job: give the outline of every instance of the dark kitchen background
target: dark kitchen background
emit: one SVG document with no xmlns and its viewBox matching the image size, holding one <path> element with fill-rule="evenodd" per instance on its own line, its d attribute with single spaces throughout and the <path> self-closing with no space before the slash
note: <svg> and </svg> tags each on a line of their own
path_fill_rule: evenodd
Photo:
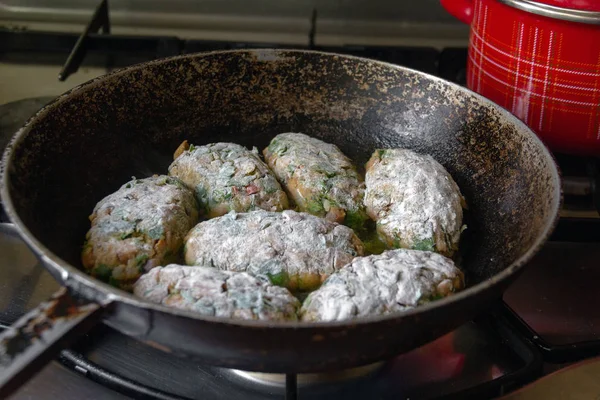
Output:
<svg viewBox="0 0 600 400">
<path fill-rule="evenodd" d="M 361 52 L 363 46 L 382 46 L 390 48 L 370 51 L 374 57 L 378 51 L 391 53 L 382 56 L 393 62 L 415 63 L 432 73 L 437 64 L 438 51 L 451 47 L 466 48 L 468 41 L 468 28 L 446 13 L 437 0 L 413 1 L 373 1 L 351 0 L 329 1 L 274 0 L 254 1 L 203 1 L 113 0 L 109 2 L 111 34 L 119 36 L 122 41 L 103 39 L 94 35 L 88 40 L 89 55 L 84 59 L 83 67 L 65 83 L 58 83 L 56 64 L 62 64 L 99 4 L 98 0 L 9 0 L 0 2 L 0 77 L 0 102 L 5 103 L 34 96 L 55 96 L 75 85 L 107 72 L 105 56 L 109 54 L 118 57 L 108 67 L 119 66 L 168 55 L 216 49 L 241 47 L 308 46 L 346 47 L 349 52 Z M 420 47 L 425 54 L 395 54 L 403 46 Z M 126 55 L 132 59 L 117 59 Z"/>
</svg>

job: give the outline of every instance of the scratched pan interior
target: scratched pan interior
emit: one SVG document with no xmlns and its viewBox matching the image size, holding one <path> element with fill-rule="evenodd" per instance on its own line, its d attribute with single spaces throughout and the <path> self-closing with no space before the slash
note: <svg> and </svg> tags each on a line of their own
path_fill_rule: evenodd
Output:
<svg viewBox="0 0 600 400">
<path fill-rule="evenodd" d="M 497 300 L 522 266 L 539 248 L 552 229 L 560 201 L 559 177 L 553 159 L 535 135 L 509 113 L 467 90 L 434 77 L 400 67 L 364 59 L 307 51 L 247 50 L 189 55 L 130 67 L 78 87 L 44 108 L 19 132 L 5 156 L 6 169 L 4 195 L 9 216 L 55 277 L 85 297 L 100 301 L 113 300 L 113 305 L 104 322 L 163 350 L 222 366 L 274 372 L 301 372 L 340 369 L 390 357 L 434 339 L 470 319 Z M 404 147 L 432 155 L 452 173 L 469 203 L 468 235 L 464 238 L 462 266 L 469 276 L 469 288 L 455 296 L 400 314 L 327 324 L 277 323 L 217 319 L 153 305 L 97 281 L 80 272 L 80 250 L 89 222 L 87 218 L 96 203 L 131 177 L 166 172 L 174 150 L 184 138 L 195 144 L 229 141 L 262 149 L 274 135 L 287 131 L 304 132 L 337 145 L 358 164 L 364 164 L 375 148 Z"/>
</svg>

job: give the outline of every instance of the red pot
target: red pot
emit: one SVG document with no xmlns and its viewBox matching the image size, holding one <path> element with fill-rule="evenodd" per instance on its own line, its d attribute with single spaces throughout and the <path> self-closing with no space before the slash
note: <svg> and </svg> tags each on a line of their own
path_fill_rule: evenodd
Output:
<svg viewBox="0 0 600 400">
<path fill-rule="evenodd" d="M 441 0 L 442 5 L 453 15 L 471 26 L 467 72 L 467 84 L 469 88 L 492 100 L 510 111 L 532 128 L 553 151 L 583 155 L 600 155 L 600 0 Z"/>
</svg>

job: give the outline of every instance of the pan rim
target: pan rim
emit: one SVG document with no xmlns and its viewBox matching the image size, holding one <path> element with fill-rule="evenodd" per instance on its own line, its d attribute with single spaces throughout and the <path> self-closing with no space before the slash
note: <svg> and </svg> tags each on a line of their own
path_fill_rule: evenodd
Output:
<svg viewBox="0 0 600 400">
<path fill-rule="evenodd" d="M 77 289 L 81 293 L 81 285 L 96 293 L 95 297 L 85 293 L 83 297 L 106 305 L 110 303 L 120 303 L 147 311 L 160 312 L 201 322 L 234 325 L 247 328 L 308 330 L 330 328 L 346 328 L 407 318 L 466 299 L 488 286 L 493 286 L 505 280 L 524 267 L 543 246 L 556 226 L 563 197 L 559 170 L 553 155 L 537 135 L 525 124 L 507 110 L 475 92 L 467 88 L 433 75 L 406 67 L 367 58 L 325 51 L 279 48 L 263 49 L 246 49 L 222 50 L 181 55 L 154 60 L 121 68 L 78 85 L 60 95 L 37 112 L 15 133 L 5 149 L 0 167 L 0 194 L 7 214 L 20 236 L 47 268 L 51 267 L 61 275 L 61 285 Z M 94 278 L 62 259 L 52 252 L 31 233 L 16 212 L 8 186 L 8 169 L 12 163 L 14 154 L 13 149 L 28 133 L 35 122 L 49 112 L 53 106 L 70 97 L 75 93 L 92 88 L 108 79 L 150 66 L 170 62 L 174 60 L 203 58 L 223 54 L 249 54 L 264 58 L 266 62 L 277 60 L 283 53 L 292 54 L 315 54 L 377 64 L 420 77 L 434 83 L 441 84 L 471 96 L 481 104 L 493 110 L 515 126 L 517 130 L 527 135 L 534 145 L 539 147 L 542 156 L 548 160 L 555 192 L 550 215 L 545 222 L 541 233 L 532 244 L 519 258 L 492 277 L 467 288 L 451 296 L 401 312 L 382 315 L 375 315 L 340 321 L 309 322 L 297 321 L 275 321 L 241 320 L 200 315 L 191 311 L 173 308 L 153 303 L 111 286 Z M 110 314 L 104 320 L 110 319 Z"/>
</svg>

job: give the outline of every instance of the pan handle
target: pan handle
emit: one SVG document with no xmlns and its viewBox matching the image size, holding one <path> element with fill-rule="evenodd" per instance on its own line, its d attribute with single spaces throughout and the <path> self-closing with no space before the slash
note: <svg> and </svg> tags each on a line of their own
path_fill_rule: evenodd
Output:
<svg viewBox="0 0 600 400">
<path fill-rule="evenodd" d="M 19 319 L 10 327 L 0 334 L 0 398 L 6 398 L 40 370 L 74 340 L 82 335 L 98 323 L 102 318 L 105 307 L 97 303 L 78 299 L 71 296 L 66 288 L 62 287 L 50 297 L 48 301 L 43 303 Z"/>
<path fill-rule="evenodd" d="M 452 15 L 461 21 L 469 25 L 470 25 L 473 19 L 473 12 L 474 8 L 473 4 L 474 0 L 440 0 L 441 5 Z"/>
</svg>

